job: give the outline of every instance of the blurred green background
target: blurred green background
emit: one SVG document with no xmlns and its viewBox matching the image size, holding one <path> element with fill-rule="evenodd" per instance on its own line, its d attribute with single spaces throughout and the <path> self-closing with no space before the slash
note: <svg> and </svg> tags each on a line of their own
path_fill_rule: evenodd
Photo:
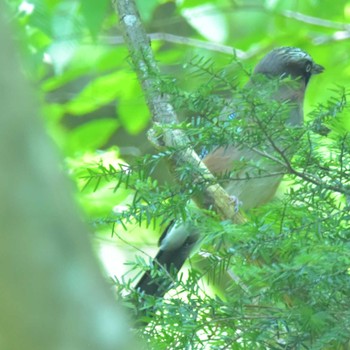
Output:
<svg viewBox="0 0 350 350">
<path fill-rule="evenodd" d="M 112 235 L 113 228 L 105 223 L 104 218 L 113 218 L 113 213 L 120 212 L 130 204 L 132 197 L 130 190 L 119 189 L 115 192 L 111 183 L 95 185 L 87 184 L 88 170 L 101 165 L 118 167 L 122 164 L 130 162 L 136 157 L 153 151 L 145 135 L 150 125 L 150 115 L 119 30 L 116 15 L 109 1 L 12 0 L 8 0 L 9 20 L 14 25 L 16 38 L 21 51 L 22 69 L 35 88 L 47 129 L 64 156 L 64 168 L 77 184 L 76 197 L 82 208 L 87 221 L 91 223 L 98 251 L 110 275 L 120 275 L 125 269 L 123 264 L 138 252 L 130 244 L 143 247 L 150 245 L 151 253 L 155 248 L 160 229 L 129 224 L 127 233 L 118 227 L 127 243 Z M 315 61 L 326 68 L 325 72 L 312 81 L 308 89 L 305 106 L 306 117 L 315 106 L 326 101 L 334 94 L 333 90 L 340 86 L 347 87 L 350 75 L 350 1 L 342 0 L 242 0 L 238 1 L 230 0 L 205 1 L 193 0 L 166 1 L 158 0 L 137 0 L 138 8 L 147 31 L 152 36 L 152 47 L 162 72 L 168 76 L 170 81 L 184 91 L 191 91 L 204 82 L 200 78 L 188 74 L 189 63 L 197 58 L 210 60 L 218 70 L 226 67 L 228 74 L 236 75 L 238 84 L 243 86 L 247 79 L 237 61 L 249 72 L 263 55 L 274 47 L 285 46 L 296 46 L 308 51 Z M 350 131 L 350 122 L 345 111 L 340 127 Z M 163 174 L 157 174 L 161 180 Z M 236 50 L 237 58 L 232 53 Z"/>
</svg>

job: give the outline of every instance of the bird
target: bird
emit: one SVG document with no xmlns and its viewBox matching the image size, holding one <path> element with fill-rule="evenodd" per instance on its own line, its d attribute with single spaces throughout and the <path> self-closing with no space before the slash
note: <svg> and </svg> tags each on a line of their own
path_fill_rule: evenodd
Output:
<svg viewBox="0 0 350 350">
<path fill-rule="evenodd" d="M 272 145 L 268 145 L 264 151 L 252 147 L 242 147 L 232 142 L 232 144 L 216 146 L 201 159 L 214 176 L 233 171 L 237 172 L 232 180 L 227 181 L 223 186 L 227 193 L 237 200 L 243 210 L 247 210 L 258 207 L 270 201 L 273 197 L 283 177 L 285 170 L 281 164 L 266 157 L 266 149 L 272 151 Z M 303 125 L 303 107 L 305 92 L 311 77 L 322 72 L 324 67 L 316 63 L 306 51 L 296 47 L 279 47 L 268 52 L 257 64 L 245 89 L 254 89 L 261 92 L 268 90 L 268 82 L 273 81 L 278 81 L 278 87 L 273 91 L 267 91 L 267 98 L 274 102 L 280 103 L 288 106 L 285 124 L 290 127 Z M 163 233 L 159 240 L 159 250 L 152 263 L 156 268 L 165 270 L 169 276 L 152 274 L 150 270 L 146 271 L 136 285 L 136 290 L 147 295 L 162 297 L 171 287 L 172 276 L 176 275 L 190 254 L 200 237 L 200 232 L 189 222 L 176 222 L 170 224 Z M 259 173 L 263 176 L 246 176 L 257 170 L 252 164 L 257 162 L 261 163 Z M 285 150 L 285 154 L 288 158 L 292 158 L 293 152 Z M 245 180 L 234 181 L 240 178 Z"/>
</svg>

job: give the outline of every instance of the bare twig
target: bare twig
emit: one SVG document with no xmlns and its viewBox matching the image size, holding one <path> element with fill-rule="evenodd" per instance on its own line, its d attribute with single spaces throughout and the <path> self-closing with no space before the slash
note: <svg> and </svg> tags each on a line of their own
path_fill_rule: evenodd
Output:
<svg viewBox="0 0 350 350">
<path fill-rule="evenodd" d="M 316 17 L 305 15 L 301 13 L 287 10 L 282 12 L 282 15 L 286 17 L 295 19 L 302 22 L 310 24 L 319 26 L 333 29 L 350 31 L 350 25 L 345 23 L 337 22 L 335 22 L 323 19 Z"/>
<path fill-rule="evenodd" d="M 348 40 L 350 37 L 350 31 L 338 31 L 331 35 L 322 35 L 318 36 L 313 39 L 313 43 L 316 45 L 320 45 L 331 42 L 336 41 Z"/>
<path fill-rule="evenodd" d="M 251 58 L 253 56 L 257 53 L 257 49 L 253 49 L 246 52 L 242 50 L 226 45 L 190 38 L 162 32 L 154 33 L 147 34 L 151 41 L 158 41 L 156 40 L 167 42 L 184 45 L 205 49 L 205 50 L 218 52 L 230 55 L 234 55 L 238 58 L 242 60 Z M 123 44 L 124 40 L 122 36 L 102 36 L 101 39 L 104 42 L 108 44 Z"/>
</svg>

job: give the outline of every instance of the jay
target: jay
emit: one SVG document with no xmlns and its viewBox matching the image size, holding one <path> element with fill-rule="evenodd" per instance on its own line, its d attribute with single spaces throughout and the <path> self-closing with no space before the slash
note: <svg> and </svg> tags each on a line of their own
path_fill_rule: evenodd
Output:
<svg viewBox="0 0 350 350">
<path fill-rule="evenodd" d="M 245 181 L 229 181 L 224 187 L 228 194 L 237 198 L 243 209 L 247 210 L 260 206 L 272 199 L 283 177 L 282 165 L 267 159 L 263 159 L 265 153 L 253 148 L 238 147 L 233 143 L 215 148 L 203 158 L 203 162 L 212 173 L 218 175 L 232 171 L 237 168 L 236 164 L 244 160 L 245 167 L 238 168 L 237 178 L 243 177 Z M 259 91 L 264 90 L 264 84 L 273 79 L 278 81 L 278 86 L 276 90 L 270 93 L 269 99 L 273 102 L 289 105 L 285 118 L 287 126 L 299 126 L 303 124 L 303 105 L 305 92 L 311 76 L 322 72 L 324 68 L 320 65 L 315 63 L 309 54 L 299 48 L 291 47 L 282 47 L 273 50 L 266 54 L 256 66 L 246 88 L 253 87 L 257 81 Z M 159 250 L 154 260 L 154 265 L 163 268 L 169 273 L 178 272 L 190 254 L 199 237 L 199 232 L 192 225 L 185 222 L 170 224 L 159 240 Z M 146 271 L 137 284 L 136 288 L 148 295 L 163 296 L 171 285 L 170 281 L 152 277 L 150 271 Z M 246 177 L 252 170 L 252 162 L 260 162 L 263 169 L 268 176 Z M 292 156 L 291 152 L 286 152 L 287 158 Z M 265 79 L 255 79 L 260 76 Z"/>
</svg>

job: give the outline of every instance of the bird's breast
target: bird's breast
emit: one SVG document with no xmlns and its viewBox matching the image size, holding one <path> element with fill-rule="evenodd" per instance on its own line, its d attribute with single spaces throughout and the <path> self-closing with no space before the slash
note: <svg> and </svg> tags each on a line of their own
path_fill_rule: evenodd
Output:
<svg viewBox="0 0 350 350">
<path fill-rule="evenodd" d="M 270 201 L 273 197 L 284 175 L 284 167 L 270 159 L 261 155 L 253 150 L 238 149 L 232 145 L 227 147 L 221 147 L 212 152 L 203 160 L 210 171 L 214 174 L 222 177 L 222 185 L 229 194 L 236 197 L 241 204 L 241 207 L 246 210 L 257 207 Z M 229 177 L 229 180 L 224 180 Z"/>
</svg>

